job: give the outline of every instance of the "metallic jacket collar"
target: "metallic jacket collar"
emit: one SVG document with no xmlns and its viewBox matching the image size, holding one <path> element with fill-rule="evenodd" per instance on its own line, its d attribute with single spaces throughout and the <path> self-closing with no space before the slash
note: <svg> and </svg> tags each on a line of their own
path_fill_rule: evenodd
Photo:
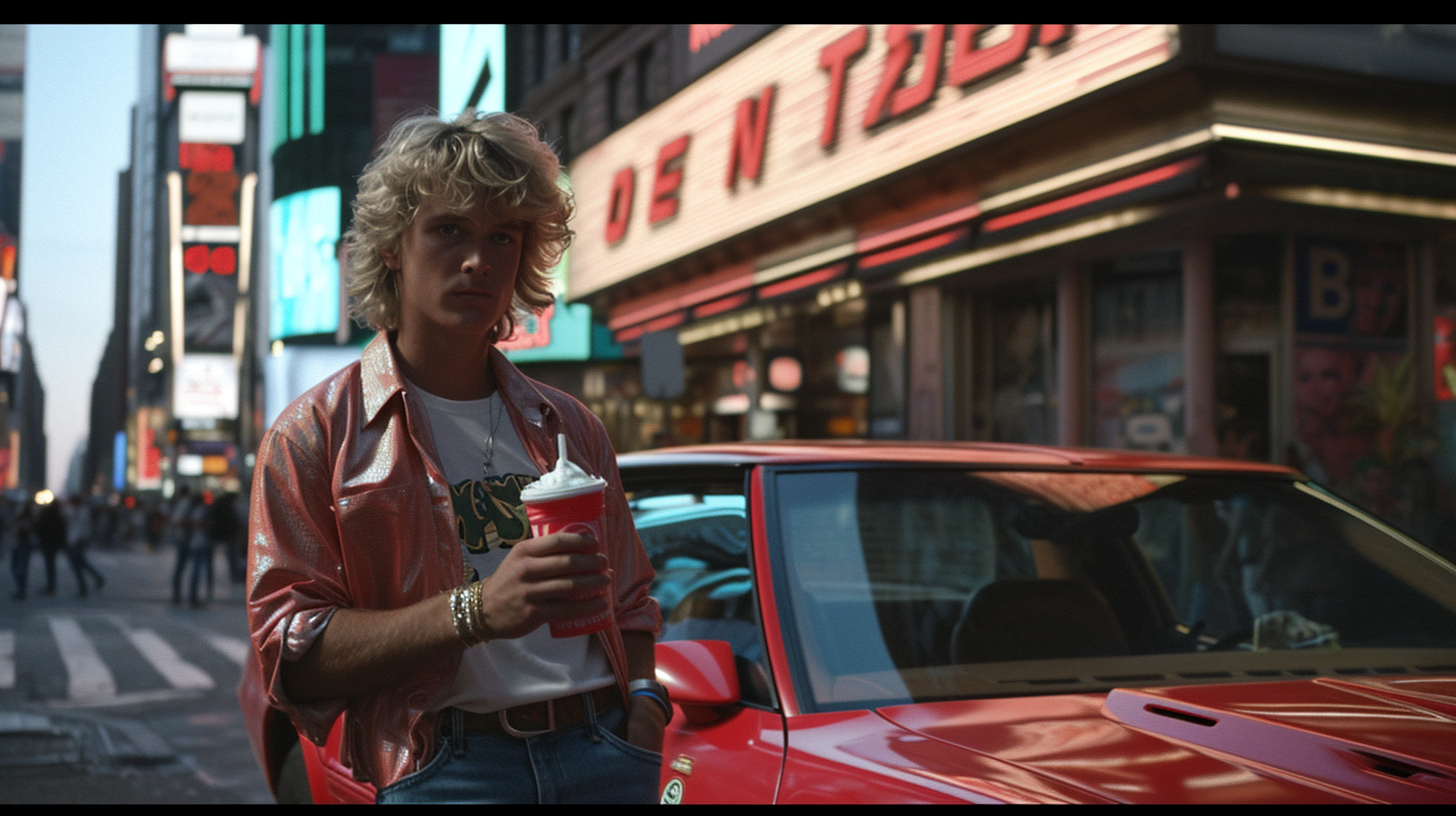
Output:
<svg viewBox="0 0 1456 816">
<path fill-rule="evenodd" d="M 396 393 L 403 394 L 405 381 L 400 372 L 393 343 L 388 334 L 380 332 L 361 354 L 361 381 L 365 425 L 372 423 L 381 410 Z M 518 408 L 526 421 L 537 428 L 543 427 L 553 408 L 544 395 L 493 345 L 489 353 L 489 361 L 497 386 L 506 402 Z"/>
</svg>

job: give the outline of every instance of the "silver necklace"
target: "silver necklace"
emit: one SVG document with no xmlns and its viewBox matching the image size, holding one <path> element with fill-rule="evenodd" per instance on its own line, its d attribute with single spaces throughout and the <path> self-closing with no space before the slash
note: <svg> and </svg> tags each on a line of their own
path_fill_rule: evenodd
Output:
<svg viewBox="0 0 1456 816">
<path fill-rule="evenodd" d="M 499 410 L 501 401 L 498 389 L 490 401 L 490 410 L 492 417 L 490 432 L 487 437 L 485 448 L 485 455 L 483 465 L 483 478 L 488 479 L 493 461 L 495 435 L 498 429 L 503 410 Z"/>
</svg>

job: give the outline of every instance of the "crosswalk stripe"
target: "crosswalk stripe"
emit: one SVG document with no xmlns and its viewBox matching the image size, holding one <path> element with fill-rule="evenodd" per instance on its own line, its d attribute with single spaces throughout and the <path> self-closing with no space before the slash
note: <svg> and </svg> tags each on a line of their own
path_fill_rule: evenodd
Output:
<svg viewBox="0 0 1456 816">
<path fill-rule="evenodd" d="M 215 683 L 209 674 L 183 659 L 172 646 L 165 641 L 152 629 L 132 629 L 123 627 L 123 632 L 143 656 L 176 689 L 209 689 L 214 687 Z"/>
<path fill-rule="evenodd" d="M 251 649 L 251 644 L 245 640 L 209 632 L 204 634 L 205 638 L 212 647 L 240 667 L 244 665 Z"/>
<path fill-rule="evenodd" d="M 70 707 L 108 705 L 126 702 L 144 702 L 151 698 L 170 699 L 178 694 L 187 695 L 215 688 L 218 683 L 209 672 L 182 657 L 177 649 L 153 628 L 134 628 L 125 617 L 117 615 L 102 615 L 95 622 L 112 625 L 132 644 L 140 656 L 159 673 L 170 687 L 118 695 L 116 678 L 96 646 L 83 629 L 75 615 L 43 615 L 64 665 L 66 684 L 64 697 L 51 700 L 50 704 Z M 213 650 L 240 667 L 246 664 L 252 646 L 247 640 L 204 630 L 200 634 Z M 13 689 L 17 678 L 16 661 L 17 631 L 0 629 L 0 689 Z"/>
<path fill-rule="evenodd" d="M 89 638 L 85 635 L 75 618 L 67 616 L 48 617 L 48 623 L 66 668 L 68 677 L 68 699 L 86 699 L 115 696 L 117 690 L 114 678 Z"/>
<path fill-rule="evenodd" d="M 16 680 L 15 661 L 14 655 L 15 651 L 15 632 L 11 630 L 0 630 L 0 688 L 9 689 L 14 688 Z"/>
</svg>

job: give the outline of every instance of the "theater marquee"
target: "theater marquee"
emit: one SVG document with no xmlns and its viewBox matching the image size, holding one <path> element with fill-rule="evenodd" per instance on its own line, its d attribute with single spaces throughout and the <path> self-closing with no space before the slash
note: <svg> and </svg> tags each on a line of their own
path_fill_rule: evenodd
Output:
<svg viewBox="0 0 1456 816">
<path fill-rule="evenodd" d="M 1176 51 L 1176 30 L 1165 25 L 893 25 L 889 26 L 784 26 L 581 155 L 569 170 L 580 208 L 571 258 L 570 296 L 579 298 L 968 143 L 1170 60 Z"/>
</svg>

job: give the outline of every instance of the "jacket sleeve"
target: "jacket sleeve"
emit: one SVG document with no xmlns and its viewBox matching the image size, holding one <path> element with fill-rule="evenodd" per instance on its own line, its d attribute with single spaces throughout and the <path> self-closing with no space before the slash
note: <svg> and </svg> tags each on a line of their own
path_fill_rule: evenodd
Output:
<svg viewBox="0 0 1456 816">
<path fill-rule="evenodd" d="M 250 512 L 247 610 L 251 637 L 262 669 L 262 685 L 272 706 L 287 714 L 301 734 L 322 745 L 334 721 L 348 703 L 343 699 L 300 705 L 289 700 L 282 688 L 283 663 L 299 659 L 319 636 L 337 607 L 350 606 L 332 495 L 332 471 L 321 423 L 308 411 L 296 407 L 266 435 L 259 452 L 254 477 Z"/>
</svg>

